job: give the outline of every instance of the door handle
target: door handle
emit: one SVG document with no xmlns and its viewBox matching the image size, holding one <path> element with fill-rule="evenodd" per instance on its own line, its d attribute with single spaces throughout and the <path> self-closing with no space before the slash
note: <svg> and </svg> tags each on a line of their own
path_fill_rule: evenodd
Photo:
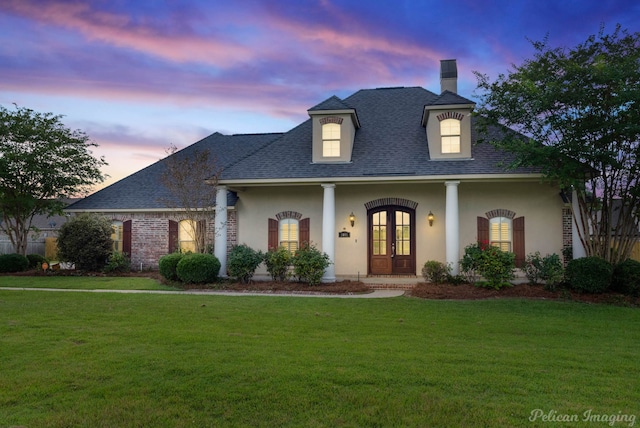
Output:
<svg viewBox="0 0 640 428">
<path fill-rule="evenodd" d="M 392 258 L 395 257 L 395 243 L 392 243 L 391 246 L 392 253 L 391 256 Z"/>
</svg>

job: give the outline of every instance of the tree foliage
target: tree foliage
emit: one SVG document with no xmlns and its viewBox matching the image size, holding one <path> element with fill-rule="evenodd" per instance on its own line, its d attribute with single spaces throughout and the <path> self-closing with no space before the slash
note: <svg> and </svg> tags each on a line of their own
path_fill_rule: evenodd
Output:
<svg viewBox="0 0 640 428">
<path fill-rule="evenodd" d="M 104 217 L 88 214 L 82 214 L 76 217 L 73 217 L 60 228 L 57 242 L 59 258 L 64 261 L 73 263 L 78 270 L 98 271 L 104 268 L 112 251 L 113 242 L 111 238 L 112 228 L 110 220 Z"/>
<path fill-rule="evenodd" d="M 51 113 L 39 113 L 27 108 L 15 106 L 15 110 L 9 110 L 0 105 L 0 210 L 2 217 L 0 227 L 9 237 L 18 254 L 26 254 L 28 235 L 32 227 L 32 221 L 35 215 L 48 215 L 61 214 L 64 204 L 61 199 L 88 193 L 91 187 L 104 179 L 100 169 L 106 162 L 93 156 L 90 148 L 96 146 L 83 131 L 68 129 L 61 121 L 62 116 Z"/>
<path fill-rule="evenodd" d="M 576 190 L 580 213 L 573 219 L 582 219 L 579 225 L 580 237 L 588 256 L 598 256 L 615 263 L 628 257 L 635 241 L 638 228 L 640 167 L 638 161 L 640 134 L 640 33 L 630 33 L 617 26 L 613 33 L 606 35 L 603 28 L 572 49 L 550 47 L 546 40 L 532 43 L 535 55 L 493 82 L 486 76 L 476 72 L 480 102 L 477 112 L 481 129 L 491 125 L 503 125 L 521 134 L 505 132 L 500 140 L 490 141 L 500 148 L 515 154 L 511 167 L 527 166 L 539 168 L 545 176 L 567 189 Z"/>
<path fill-rule="evenodd" d="M 217 189 L 216 184 L 219 171 L 215 157 L 207 150 L 203 150 L 190 148 L 180 151 L 175 146 L 171 146 L 167 151 L 168 155 L 164 162 L 165 169 L 161 179 L 169 195 L 160 200 L 168 208 L 179 210 L 184 214 L 184 219 L 190 221 L 193 226 L 192 238 L 195 243 L 195 252 L 202 253 L 214 243 L 207 236 L 206 227 L 201 227 L 214 218 L 216 194 Z"/>
</svg>

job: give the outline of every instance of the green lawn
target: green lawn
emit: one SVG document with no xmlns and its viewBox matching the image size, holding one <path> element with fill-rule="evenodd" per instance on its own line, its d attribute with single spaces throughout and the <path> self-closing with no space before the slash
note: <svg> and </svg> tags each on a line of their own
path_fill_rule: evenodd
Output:
<svg viewBox="0 0 640 428">
<path fill-rule="evenodd" d="M 611 426 L 609 422 L 582 423 L 586 410 L 599 417 L 640 415 L 640 309 L 537 300 L 429 301 L 403 297 L 391 299 L 355 299 L 287 297 L 251 297 L 10 291 L 0 289 L 0 426 L 50 427 L 185 426 L 395 427 Z M 580 424 L 528 420 L 535 409 L 558 415 L 578 415 Z M 613 426 L 630 426 L 628 421 Z"/>
<path fill-rule="evenodd" d="M 81 289 L 101 289 L 124 290 L 176 290 L 175 288 L 169 287 L 161 284 L 154 279 L 141 277 L 91 277 L 91 278 L 79 276 L 0 276 L 0 287 L 29 288 Z"/>
</svg>

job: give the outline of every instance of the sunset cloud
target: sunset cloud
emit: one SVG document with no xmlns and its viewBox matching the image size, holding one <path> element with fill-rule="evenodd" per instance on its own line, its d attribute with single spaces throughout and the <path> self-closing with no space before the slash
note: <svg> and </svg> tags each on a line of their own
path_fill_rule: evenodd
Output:
<svg viewBox="0 0 640 428">
<path fill-rule="evenodd" d="M 308 118 L 307 109 L 332 95 L 344 97 L 362 88 L 390 86 L 421 86 L 439 92 L 439 59 L 457 58 L 460 92 L 470 98 L 475 87 L 474 69 L 495 78 L 534 53 L 529 40 L 548 39 L 552 46 L 573 46 L 605 26 L 611 31 L 618 22 L 631 31 L 640 31 L 640 3 L 587 0 L 579 3 L 544 0 L 536 2 L 479 2 L 472 0 L 437 2 L 384 0 L 358 1 L 308 0 L 284 2 L 265 0 L 191 0 L 187 2 L 130 1 L 119 2 L 56 0 L 3 0 L 0 4 L 0 105 L 16 102 L 31 108 L 65 114 L 69 123 L 86 130 L 99 144 L 116 171 L 109 174 L 116 176 L 132 172 L 160 158 L 169 142 L 186 145 L 217 130 L 224 133 L 285 131 Z"/>
</svg>

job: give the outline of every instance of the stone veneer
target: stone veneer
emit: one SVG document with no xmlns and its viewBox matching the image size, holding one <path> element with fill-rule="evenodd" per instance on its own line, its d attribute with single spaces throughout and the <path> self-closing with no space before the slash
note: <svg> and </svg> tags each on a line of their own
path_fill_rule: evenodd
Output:
<svg viewBox="0 0 640 428">
<path fill-rule="evenodd" d="M 154 270 L 158 268 L 158 261 L 161 256 L 168 254 L 169 250 L 169 220 L 179 221 L 185 218 L 178 213 L 172 212 L 138 212 L 134 213 L 124 213 L 110 216 L 110 220 L 118 220 L 123 222 L 132 220 L 131 253 L 132 270 Z M 237 244 L 237 215 L 235 210 L 228 210 L 227 219 L 227 253 Z M 214 243 L 214 218 L 207 222 L 207 242 Z"/>
</svg>

